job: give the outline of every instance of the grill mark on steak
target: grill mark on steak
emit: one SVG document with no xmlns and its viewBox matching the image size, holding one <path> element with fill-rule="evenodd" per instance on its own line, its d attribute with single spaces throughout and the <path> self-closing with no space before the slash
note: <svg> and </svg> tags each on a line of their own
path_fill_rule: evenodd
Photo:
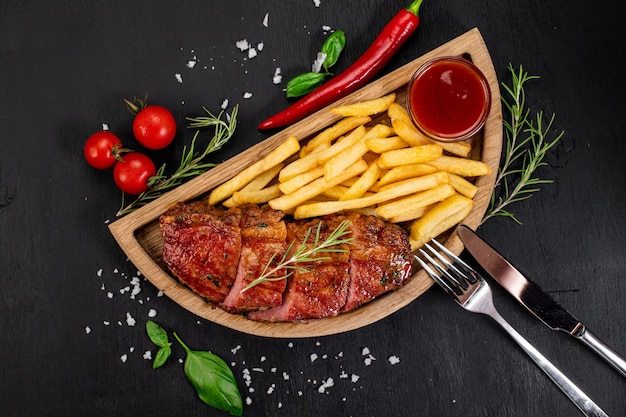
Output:
<svg viewBox="0 0 626 417">
<path fill-rule="evenodd" d="M 264 206 L 249 205 L 226 210 L 212 209 L 202 202 L 176 205 L 160 217 L 160 224 L 164 240 L 163 259 L 174 275 L 198 294 L 229 312 L 247 313 L 248 319 L 262 321 L 303 321 L 332 316 L 352 310 L 387 292 L 400 288 L 410 278 L 412 255 L 406 231 L 396 225 L 387 223 L 378 218 L 355 213 L 330 215 L 310 220 L 285 222 L 283 213 Z M 345 253 L 320 253 L 328 258 L 300 264 L 287 279 L 264 282 L 242 293 L 242 289 L 263 273 L 265 266 L 273 258 L 275 266 L 288 246 L 294 251 L 301 245 L 308 231 L 307 247 L 311 247 L 319 222 L 321 242 L 344 220 L 349 220 L 352 244 L 344 245 Z"/>
</svg>

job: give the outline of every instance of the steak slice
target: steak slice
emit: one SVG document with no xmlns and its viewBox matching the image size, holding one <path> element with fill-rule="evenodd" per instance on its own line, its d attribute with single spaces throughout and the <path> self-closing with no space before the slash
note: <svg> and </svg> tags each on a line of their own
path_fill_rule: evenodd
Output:
<svg viewBox="0 0 626 417">
<path fill-rule="evenodd" d="M 411 275 L 412 261 L 412 253 L 406 231 L 399 226 L 385 222 L 377 217 L 351 213 L 346 216 L 351 223 L 350 229 L 354 240 L 350 246 L 350 273 L 351 277 L 347 300 L 341 311 L 346 312 L 354 309 L 389 291 L 400 288 Z"/>
<path fill-rule="evenodd" d="M 229 293 L 235 278 L 241 249 L 240 212 L 234 211 L 216 215 L 205 203 L 198 202 L 187 204 L 179 203 L 162 215 L 159 221 L 164 242 L 163 247 L 163 259 L 170 270 L 181 282 L 212 303 L 221 303 Z"/>
<path fill-rule="evenodd" d="M 281 305 L 286 284 L 286 279 L 266 280 L 243 292 L 241 291 L 254 280 L 263 274 L 266 267 L 270 270 L 278 264 L 287 249 L 287 231 L 282 212 L 273 210 L 267 206 L 246 205 L 241 207 L 241 219 L 240 226 L 242 241 L 239 263 L 234 284 L 230 292 L 221 305 L 226 311 L 241 313 Z M 286 271 L 282 268 L 278 273 L 272 274 L 271 278 L 284 278 Z"/>
<path fill-rule="evenodd" d="M 339 313 L 346 300 L 350 278 L 349 267 L 349 245 L 343 245 L 344 253 L 322 253 L 317 256 L 329 259 L 317 259 L 309 262 L 297 264 L 300 268 L 292 270 L 293 274 L 289 277 L 282 305 L 272 308 L 249 313 L 248 318 L 252 320 L 273 322 L 284 321 L 300 321 L 335 316 Z M 288 223 L 288 242 L 295 242 L 290 250 L 294 251 L 304 243 L 308 249 L 312 247 L 318 224 L 322 223 L 320 230 L 320 242 L 324 240 L 334 231 L 345 217 L 332 215 L 310 221 Z"/>
</svg>

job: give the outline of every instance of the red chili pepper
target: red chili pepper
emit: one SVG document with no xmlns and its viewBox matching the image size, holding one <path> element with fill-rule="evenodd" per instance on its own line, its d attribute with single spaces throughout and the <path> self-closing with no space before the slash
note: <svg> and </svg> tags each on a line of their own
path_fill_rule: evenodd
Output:
<svg viewBox="0 0 626 417">
<path fill-rule="evenodd" d="M 384 28 L 365 53 L 343 72 L 287 108 L 259 124 L 258 129 L 262 130 L 276 128 L 291 124 L 347 95 L 361 87 L 375 75 L 391 58 L 394 54 L 414 32 L 419 24 L 419 9 L 423 0 L 414 0 L 410 6 L 400 11 Z"/>
</svg>

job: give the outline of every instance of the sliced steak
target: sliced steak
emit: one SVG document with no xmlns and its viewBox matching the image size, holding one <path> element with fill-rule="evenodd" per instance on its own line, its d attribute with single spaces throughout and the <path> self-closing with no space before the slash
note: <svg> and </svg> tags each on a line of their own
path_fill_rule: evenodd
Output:
<svg viewBox="0 0 626 417">
<path fill-rule="evenodd" d="M 399 226 L 385 222 L 377 217 L 361 215 L 357 213 L 351 213 L 346 216 L 351 223 L 350 229 L 354 240 L 350 246 L 350 273 L 351 277 L 347 300 L 341 311 L 346 312 L 354 309 L 389 291 L 400 288 L 411 275 L 412 253 L 406 231 Z"/>
<path fill-rule="evenodd" d="M 173 274 L 184 284 L 212 303 L 221 303 L 229 293 L 235 279 L 241 248 L 240 213 L 232 212 L 227 215 L 217 216 L 202 202 L 188 204 L 178 204 L 166 212 L 160 219 L 161 232 L 164 239 L 163 252 L 164 261 Z"/>
<path fill-rule="evenodd" d="M 300 321 L 335 316 L 339 313 L 346 301 L 350 279 L 349 266 L 349 245 L 343 245 L 344 253 L 322 253 L 317 256 L 326 258 L 298 264 L 299 268 L 294 270 L 288 281 L 282 305 L 268 309 L 249 313 L 248 318 L 252 320 L 273 322 L 282 321 Z M 318 225 L 322 221 L 320 229 L 320 241 L 325 240 L 336 228 L 344 218 L 340 216 L 327 216 L 322 219 L 316 219 L 311 221 L 288 223 L 288 241 L 293 242 L 292 251 L 296 250 L 304 242 L 307 248 L 312 248 Z"/>
<path fill-rule="evenodd" d="M 283 268 L 269 277 L 279 280 L 266 280 L 245 291 L 241 291 L 266 271 L 270 271 L 277 265 L 287 249 L 287 231 L 282 212 L 273 210 L 267 206 L 246 205 L 240 208 L 241 212 L 241 219 L 240 226 L 242 242 L 238 268 L 232 289 L 221 305 L 226 311 L 241 313 L 281 305 L 286 284 L 286 279 L 279 279 L 284 277 L 286 272 Z"/>
</svg>

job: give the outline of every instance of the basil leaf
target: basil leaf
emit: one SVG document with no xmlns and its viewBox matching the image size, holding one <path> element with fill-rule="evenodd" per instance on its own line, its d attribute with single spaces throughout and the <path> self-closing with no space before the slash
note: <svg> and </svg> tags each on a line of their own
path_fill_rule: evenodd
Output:
<svg viewBox="0 0 626 417">
<path fill-rule="evenodd" d="M 160 347 L 157 352 L 154 359 L 153 364 L 153 369 L 156 369 L 164 365 L 168 358 L 170 357 L 171 353 L 171 348 L 169 345 L 165 345 L 167 346 Z"/>
<path fill-rule="evenodd" d="M 243 409 L 242 398 L 232 371 L 226 362 L 216 355 L 210 352 L 202 351 L 195 351 L 188 348 L 181 340 L 175 332 L 175 337 L 187 353 L 184 364 L 184 371 L 188 379 L 196 391 L 200 399 L 207 404 L 220 410 L 228 412 L 232 415 L 239 416 L 243 415 Z"/>
<path fill-rule="evenodd" d="M 170 346 L 169 339 L 166 331 L 156 323 L 150 320 L 146 324 L 146 330 L 149 337 L 152 342 L 156 345 L 160 347 Z"/>
<path fill-rule="evenodd" d="M 286 93 L 287 97 L 298 97 L 306 94 L 312 91 L 318 87 L 322 84 L 327 74 L 321 73 L 311 72 L 307 72 L 299 75 L 291 79 L 287 84 L 286 89 Z"/>
<path fill-rule="evenodd" d="M 328 71 L 329 68 L 336 64 L 339 57 L 345 46 L 346 41 L 346 37 L 344 32 L 340 30 L 335 30 L 326 40 L 321 48 L 321 52 L 326 54 L 326 58 L 322 66 Z"/>
</svg>

